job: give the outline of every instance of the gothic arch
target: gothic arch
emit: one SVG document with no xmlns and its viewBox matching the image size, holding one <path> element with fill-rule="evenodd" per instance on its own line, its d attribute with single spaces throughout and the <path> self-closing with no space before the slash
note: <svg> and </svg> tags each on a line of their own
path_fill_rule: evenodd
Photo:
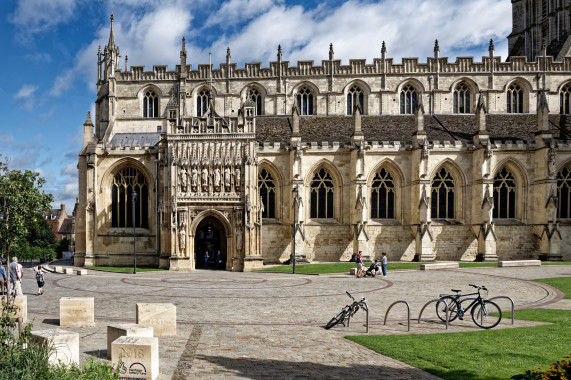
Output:
<svg viewBox="0 0 571 380">
<path fill-rule="evenodd" d="M 225 236 L 229 239 L 232 235 L 232 227 L 230 223 L 226 217 L 222 213 L 218 211 L 213 209 L 209 209 L 201 212 L 195 217 L 193 219 L 189 227 L 188 232 L 190 236 L 195 237 L 196 230 L 200 223 L 205 219 L 209 217 L 213 217 L 220 222 L 224 229 Z"/>
<path fill-rule="evenodd" d="M 304 81 L 300 82 L 294 86 L 293 86 L 290 94 L 291 96 L 295 96 L 300 88 L 305 87 L 307 87 L 311 89 L 314 95 L 314 96 L 318 96 L 320 93 L 319 88 L 313 83 L 309 81 Z"/>
<path fill-rule="evenodd" d="M 450 87 L 449 92 L 450 90 L 449 96 L 452 101 L 448 102 L 448 109 L 453 114 L 467 114 L 474 113 L 476 107 L 478 94 L 479 92 L 478 85 L 471 78 L 463 77 L 454 81 Z M 456 89 L 460 84 L 464 84 L 467 90 L 467 93 L 460 89 L 457 94 Z"/>
<path fill-rule="evenodd" d="M 371 93 L 371 89 L 369 85 L 365 82 L 359 79 L 351 80 L 343 89 L 343 93 L 345 102 L 348 109 L 348 99 L 349 92 L 355 85 L 361 90 L 363 97 L 363 105 L 361 111 L 362 114 L 369 114 L 368 110 L 369 106 L 368 103 L 369 96 Z M 355 104 L 352 103 L 351 112 L 347 109 L 346 115 L 351 115 L 354 108 Z"/>
<path fill-rule="evenodd" d="M 192 90 L 191 95 L 192 98 L 195 99 L 197 94 L 203 89 L 212 89 L 212 95 L 215 96 L 219 93 L 218 92 L 215 86 L 213 84 L 211 88 L 210 85 L 210 83 L 206 82 L 204 82 L 199 84 Z"/>
<path fill-rule="evenodd" d="M 524 88 L 525 95 L 529 96 L 529 94 L 533 91 L 533 87 L 530 82 L 526 79 L 518 76 L 508 80 L 504 86 L 503 91 L 506 92 L 510 85 L 516 83 L 520 85 Z"/>
<path fill-rule="evenodd" d="M 452 93 L 457 85 L 462 82 L 465 82 L 468 86 L 471 91 L 473 91 L 474 95 L 479 93 L 479 87 L 477 83 L 472 79 L 468 77 L 462 77 L 457 79 L 450 85 L 449 90 Z"/>
<path fill-rule="evenodd" d="M 304 210 L 306 218 L 311 220 L 311 184 L 316 173 L 323 169 L 329 173 L 333 180 L 333 218 L 340 221 L 342 218 L 343 182 L 343 178 L 333 163 L 326 159 L 322 159 L 315 163 L 307 173 L 304 180 L 304 194 L 302 195 L 305 203 Z"/>
<path fill-rule="evenodd" d="M 160 98 L 164 97 L 162 92 L 158 86 L 152 83 L 146 83 L 140 87 L 137 93 L 137 97 L 141 100 L 144 94 L 147 90 L 151 89 L 156 92 L 156 93 Z"/>
<path fill-rule="evenodd" d="M 126 157 L 120 159 L 115 162 L 106 170 L 104 174 L 101 178 L 99 185 L 99 189 L 100 193 L 105 189 L 111 186 L 114 176 L 118 171 L 126 167 L 132 167 L 136 169 L 142 173 L 145 177 L 149 184 L 149 193 L 154 192 L 154 178 L 146 166 L 137 160 L 130 157 Z"/>
<path fill-rule="evenodd" d="M 503 168 L 507 168 L 514 177 L 515 181 L 515 219 L 522 220 L 526 214 L 526 203 L 528 188 L 528 179 L 526 169 L 519 161 L 512 158 L 506 158 L 499 162 L 494 169 L 492 175 L 492 179 L 495 179 L 497 175 L 501 172 Z"/>
<path fill-rule="evenodd" d="M 406 85 L 410 85 L 414 87 L 417 91 L 419 96 L 420 96 L 426 92 L 424 85 L 418 79 L 414 78 L 408 78 L 402 81 L 397 85 L 396 92 L 397 96 L 401 92 L 402 88 Z"/>
<path fill-rule="evenodd" d="M 159 87 L 151 83 L 147 83 L 140 88 L 137 94 L 137 101 L 139 105 L 139 113 L 140 117 L 156 118 L 161 117 L 162 101 L 163 96 L 162 92 Z M 156 104 L 153 105 L 153 107 L 156 106 L 156 116 L 145 116 L 147 111 L 144 104 L 147 100 L 145 95 L 150 91 L 154 91 L 156 98 Z"/>
<path fill-rule="evenodd" d="M 274 179 L 275 183 L 276 192 L 275 197 L 276 201 L 275 206 L 275 215 L 277 220 L 283 220 L 284 189 L 283 185 L 284 183 L 283 176 L 279 170 L 273 163 L 266 159 L 262 159 L 258 166 L 258 175 L 264 169 L 271 173 Z"/>
<path fill-rule="evenodd" d="M 505 166 L 509 167 L 509 168 L 514 174 L 518 176 L 518 181 L 521 181 L 522 185 L 526 187 L 528 186 L 528 180 L 527 171 L 524 165 L 520 161 L 510 157 L 509 158 L 505 158 L 496 164 L 494 169 L 492 173 L 492 177 L 495 177 L 498 172 Z"/>
<path fill-rule="evenodd" d="M 256 82 L 252 82 L 243 87 L 240 93 L 240 98 L 241 104 L 248 100 L 250 91 L 253 90 L 257 92 L 258 101 L 253 103 L 255 103 L 256 115 L 265 115 L 265 102 L 267 98 L 267 88 Z"/>
<path fill-rule="evenodd" d="M 566 80 L 568 81 L 563 81 L 560 85 L 559 84 L 555 93 L 556 95 L 560 95 L 559 94 L 563 88 L 563 87 L 567 86 L 571 86 L 571 80 Z"/>
<path fill-rule="evenodd" d="M 466 204 L 465 197 L 465 188 L 467 184 L 467 179 L 462 169 L 450 158 L 446 158 L 433 169 L 430 174 L 431 186 L 430 192 L 426 195 L 431 197 L 432 187 L 432 183 L 437 173 L 443 168 L 450 172 L 454 181 L 454 219 L 462 222 L 465 217 L 465 209 L 464 205 Z"/>
<path fill-rule="evenodd" d="M 405 186 L 405 177 L 400 168 L 395 161 L 389 158 L 384 158 L 367 174 L 367 197 L 368 207 L 371 207 L 372 195 L 373 186 L 372 186 L 374 178 L 379 171 L 384 168 L 391 174 L 394 179 L 396 187 L 395 192 L 394 215 L 394 219 L 402 220 L 403 200 L 404 202 L 403 190 Z"/>
<path fill-rule="evenodd" d="M 253 87 L 257 89 L 262 95 L 265 98 L 268 94 L 267 88 L 258 82 L 251 82 L 249 83 L 243 87 L 240 93 L 240 99 L 244 100 L 248 90 Z"/>
</svg>

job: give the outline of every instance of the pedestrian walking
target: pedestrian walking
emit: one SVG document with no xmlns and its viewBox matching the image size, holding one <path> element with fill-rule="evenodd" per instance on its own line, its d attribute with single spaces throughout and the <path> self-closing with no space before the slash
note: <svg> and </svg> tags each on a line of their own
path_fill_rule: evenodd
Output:
<svg viewBox="0 0 571 380">
<path fill-rule="evenodd" d="M 363 273 L 364 269 L 362 259 L 362 251 L 359 251 L 356 257 L 356 268 L 357 266 L 356 273 L 356 277 L 359 278 L 360 278 Z"/>
<path fill-rule="evenodd" d="M 208 251 L 206 251 L 204 255 L 204 269 L 207 269 L 208 261 L 210 256 L 209 255 Z"/>
<path fill-rule="evenodd" d="M 381 267 L 384 279 L 385 278 L 387 278 L 387 273 L 386 269 L 387 265 L 387 260 L 386 253 L 384 252 L 382 252 L 381 265 Z"/>
<path fill-rule="evenodd" d="M 36 279 L 38 287 L 38 291 L 37 295 L 43 295 L 44 291 L 43 292 L 43 288 L 45 284 L 44 279 L 44 274 L 42 266 L 38 266 L 36 272 Z"/>
<path fill-rule="evenodd" d="M 18 257 L 14 256 L 9 266 L 10 276 L 10 293 L 16 296 L 23 296 L 21 285 L 21 281 L 23 274 L 22 266 L 18 262 Z"/>
<path fill-rule="evenodd" d="M 218 269 L 222 267 L 222 256 L 220 250 L 217 251 L 216 260 L 216 268 Z"/>
</svg>

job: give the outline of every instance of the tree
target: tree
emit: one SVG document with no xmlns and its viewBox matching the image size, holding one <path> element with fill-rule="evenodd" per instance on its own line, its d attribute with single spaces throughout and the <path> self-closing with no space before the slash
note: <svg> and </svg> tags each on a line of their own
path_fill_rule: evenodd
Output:
<svg viewBox="0 0 571 380">
<path fill-rule="evenodd" d="M 8 159 L 4 162 L 0 161 L 0 245 L 2 248 L 2 256 L 6 257 L 9 264 L 10 258 L 10 250 L 14 243 L 19 239 L 25 239 L 29 234 L 30 220 L 34 220 L 41 212 L 50 210 L 50 204 L 53 200 L 53 196 L 42 191 L 41 188 L 44 185 L 45 181 L 38 173 L 26 170 L 24 172 L 16 170 L 10 170 L 8 166 Z"/>
</svg>

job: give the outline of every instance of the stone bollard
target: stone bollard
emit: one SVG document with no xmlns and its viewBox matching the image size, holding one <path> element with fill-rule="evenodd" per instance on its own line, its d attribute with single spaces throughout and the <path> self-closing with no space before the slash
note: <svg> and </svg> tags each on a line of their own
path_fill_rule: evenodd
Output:
<svg viewBox="0 0 571 380">
<path fill-rule="evenodd" d="M 121 337 L 153 337 L 153 328 L 147 326 L 135 324 L 119 324 L 115 325 L 107 325 L 107 358 L 111 360 L 112 344 L 115 340 Z"/>
<path fill-rule="evenodd" d="M 120 379 L 149 379 L 153 380 L 157 378 L 159 374 L 159 357 L 158 338 L 154 337 L 124 337 L 119 338 L 112 342 L 112 352 L 111 359 L 113 363 L 118 363 L 121 358 L 122 363 L 120 369 Z"/>
<path fill-rule="evenodd" d="M 83 269 L 81 270 L 77 270 L 77 275 L 87 275 L 87 270 Z"/>
<path fill-rule="evenodd" d="M 59 266 L 56 266 L 55 268 L 55 272 L 58 273 L 64 273 L 64 271 L 63 267 Z"/>
<path fill-rule="evenodd" d="M 27 296 L 17 296 L 13 298 L 13 300 L 12 304 L 18 308 L 13 316 L 13 318 L 17 319 L 18 318 L 22 318 L 22 323 L 27 323 Z M 6 299 L 4 295 L 1 299 L 2 306 L 4 306 L 6 302 Z"/>
<path fill-rule="evenodd" d="M 60 300 L 60 326 L 79 327 L 90 327 L 95 326 L 94 315 L 94 297 L 88 297 L 82 298 L 78 297 L 62 297 Z"/>
<path fill-rule="evenodd" d="M 136 303 L 136 323 L 147 326 L 153 327 L 154 336 L 176 336 L 176 307 L 174 304 L 166 303 Z"/>
<path fill-rule="evenodd" d="M 64 269 L 65 273 L 65 274 L 72 275 L 74 274 L 74 272 L 73 268 L 66 268 Z"/>
<path fill-rule="evenodd" d="M 48 360 L 49 363 L 57 365 L 60 360 L 67 365 L 74 363 L 79 364 L 79 334 L 61 329 L 48 330 L 31 331 L 31 340 L 38 343 L 50 346 L 53 350 Z"/>
</svg>

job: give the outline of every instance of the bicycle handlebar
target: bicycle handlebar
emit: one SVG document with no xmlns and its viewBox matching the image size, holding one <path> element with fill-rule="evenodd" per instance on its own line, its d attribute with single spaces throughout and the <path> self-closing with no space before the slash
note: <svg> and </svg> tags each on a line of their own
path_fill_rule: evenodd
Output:
<svg viewBox="0 0 571 380">
<path fill-rule="evenodd" d="M 484 286 L 480 286 L 472 284 L 469 284 L 469 286 L 476 288 L 479 290 L 481 289 L 482 290 L 486 290 L 488 289 Z"/>
</svg>

